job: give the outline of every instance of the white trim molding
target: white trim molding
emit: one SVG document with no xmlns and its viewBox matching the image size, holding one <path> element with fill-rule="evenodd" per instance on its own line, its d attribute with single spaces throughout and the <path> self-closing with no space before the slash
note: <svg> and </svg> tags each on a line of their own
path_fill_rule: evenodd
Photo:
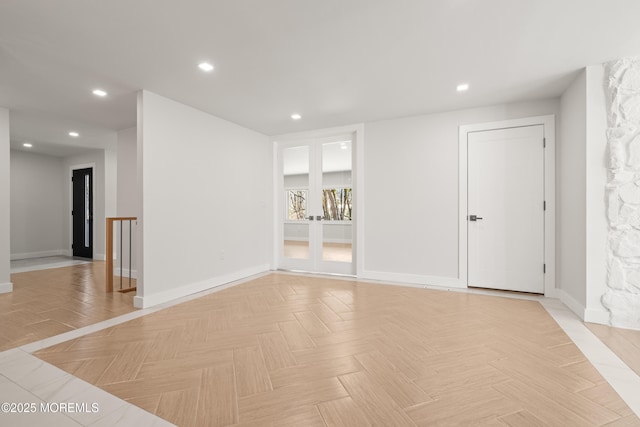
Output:
<svg viewBox="0 0 640 427">
<path fill-rule="evenodd" d="M 15 253 L 10 255 L 10 259 L 13 261 L 18 260 L 56 256 L 71 256 L 70 251 L 66 249 L 58 249 L 56 250 L 51 250 L 34 252 L 24 253 Z"/>
<path fill-rule="evenodd" d="M 270 265 L 265 264 L 235 272 L 211 278 L 207 280 L 189 284 L 150 295 L 138 296 L 134 296 L 134 307 L 139 308 L 147 308 L 193 294 L 217 287 L 258 274 L 270 271 Z"/>
<path fill-rule="evenodd" d="M 544 190 L 546 205 L 544 221 L 545 227 L 545 258 L 546 270 L 544 288 L 544 295 L 548 297 L 556 297 L 555 273 L 556 269 L 555 252 L 555 122 L 555 115 L 545 115 L 511 120 L 465 125 L 460 126 L 459 131 L 459 262 L 459 280 L 466 287 L 468 282 L 467 265 L 467 245 L 468 241 L 467 230 L 467 149 L 468 133 L 473 132 L 537 125 L 543 125 L 546 144 L 544 156 Z"/>
<path fill-rule="evenodd" d="M 446 288 L 467 289 L 466 283 L 465 283 L 456 278 L 410 274 L 389 272 L 367 271 L 363 271 L 362 274 L 358 275 L 358 279 L 379 281 L 386 282 L 390 282 L 387 284 L 395 284 L 403 286 L 410 285 L 418 285 L 418 287 L 441 288 Z"/>
<path fill-rule="evenodd" d="M 12 282 L 9 282 L 5 283 L 0 283 L 0 294 L 7 293 L 11 293 L 13 290 L 13 286 Z"/>
<path fill-rule="evenodd" d="M 585 317 L 585 307 L 580 303 L 572 297 L 572 296 L 562 289 L 556 289 L 557 296 L 564 305 L 565 305 L 582 320 L 584 321 Z"/>
</svg>

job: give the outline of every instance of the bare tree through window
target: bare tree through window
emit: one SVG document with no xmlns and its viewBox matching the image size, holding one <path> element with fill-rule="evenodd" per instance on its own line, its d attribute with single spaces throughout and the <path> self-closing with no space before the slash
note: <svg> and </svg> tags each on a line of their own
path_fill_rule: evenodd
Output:
<svg viewBox="0 0 640 427">
<path fill-rule="evenodd" d="M 287 190 L 287 220 L 302 220 L 306 219 L 307 199 L 308 190 Z"/>
<path fill-rule="evenodd" d="M 344 221 L 350 221 L 352 218 L 352 188 L 333 188 L 331 189 L 324 189 L 322 194 L 323 216 L 323 220 Z"/>
</svg>

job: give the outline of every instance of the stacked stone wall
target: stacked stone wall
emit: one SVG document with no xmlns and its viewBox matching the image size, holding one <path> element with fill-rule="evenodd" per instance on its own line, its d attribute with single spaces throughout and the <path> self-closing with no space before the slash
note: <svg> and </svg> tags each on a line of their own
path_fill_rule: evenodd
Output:
<svg viewBox="0 0 640 427">
<path fill-rule="evenodd" d="M 609 223 L 608 240 L 608 277 L 607 290 L 602 299 L 603 305 L 611 312 L 611 326 L 640 329 L 640 57 L 622 58 L 605 65 L 605 87 L 608 97 L 608 128 L 607 132 L 608 148 L 608 181 L 606 191 L 607 218 Z"/>
</svg>

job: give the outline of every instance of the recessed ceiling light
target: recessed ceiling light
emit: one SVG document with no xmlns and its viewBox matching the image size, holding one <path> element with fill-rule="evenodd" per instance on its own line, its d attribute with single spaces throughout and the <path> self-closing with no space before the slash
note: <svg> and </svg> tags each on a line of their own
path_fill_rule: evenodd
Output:
<svg viewBox="0 0 640 427">
<path fill-rule="evenodd" d="M 468 90 L 469 88 L 469 84 L 465 83 L 461 84 L 459 84 L 456 88 L 457 91 L 459 92 L 463 92 Z"/>
<path fill-rule="evenodd" d="M 340 148 L 344 150 L 348 149 L 349 148 L 345 145 L 341 145 Z"/>
<path fill-rule="evenodd" d="M 30 148 L 34 146 L 30 143 L 26 142 L 22 144 L 24 145 L 23 146 L 27 148 Z"/>
<path fill-rule="evenodd" d="M 213 71 L 214 67 L 214 66 L 209 63 L 205 62 L 203 62 L 198 65 L 198 66 L 200 69 L 206 72 L 210 72 Z"/>
<path fill-rule="evenodd" d="M 105 97 L 107 94 L 107 92 L 103 90 L 99 89 L 94 89 L 92 93 L 97 96 L 101 97 Z"/>
<path fill-rule="evenodd" d="M 301 119 L 301 115 L 296 113 L 295 113 L 291 115 L 291 117 L 293 120 L 297 120 Z"/>
<path fill-rule="evenodd" d="M 79 133 L 74 131 L 71 131 L 67 134 L 70 136 L 76 138 L 74 137 L 79 137 Z"/>
</svg>

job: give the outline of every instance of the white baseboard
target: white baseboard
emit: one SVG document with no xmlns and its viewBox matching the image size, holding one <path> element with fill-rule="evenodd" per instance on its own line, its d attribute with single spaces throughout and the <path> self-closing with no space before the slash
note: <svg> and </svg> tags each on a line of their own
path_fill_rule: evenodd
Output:
<svg viewBox="0 0 640 427">
<path fill-rule="evenodd" d="M 323 239 L 323 243 L 327 243 L 344 244 L 351 244 L 354 242 L 350 239 Z"/>
<path fill-rule="evenodd" d="M 606 309 L 587 309 L 564 290 L 558 288 L 557 293 L 559 299 L 584 322 L 596 323 L 598 324 L 611 325 L 610 314 Z"/>
<path fill-rule="evenodd" d="M 134 307 L 139 308 L 146 308 L 154 306 L 186 296 L 213 288 L 254 275 L 262 273 L 270 270 L 270 264 L 265 264 L 224 275 L 211 278 L 207 280 L 195 283 L 185 285 L 172 289 L 148 295 L 134 297 Z"/>
<path fill-rule="evenodd" d="M 585 321 L 585 307 L 565 291 L 561 289 L 557 289 L 556 293 L 561 302 L 562 302 L 583 321 Z"/>
<path fill-rule="evenodd" d="M 546 284 L 545 286 L 545 291 L 544 296 L 548 298 L 560 299 L 560 294 L 561 290 L 557 288 L 547 288 Z"/>
<path fill-rule="evenodd" d="M 346 244 L 350 244 L 353 242 L 352 239 L 323 239 L 323 243 L 327 243 Z M 294 237 L 290 238 L 285 238 L 284 240 L 285 242 L 289 241 L 294 242 L 308 242 L 309 240 L 308 238 Z"/>
<path fill-rule="evenodd" d="M 119 276 L 122 274 L 123 279 L 124 278 L 128 278 L 129 276 L 129 269 L 125 268 L 122 269 L 122 273 L 119 267 L 114 267 L 113 272 L 114 276 Z M 131 278 L 136 279 L 137 279 L 137 270 L 132 268 L 131 273 Z"/>
<path fill-rule="evenodd" d="M 13 291 L 13 284 L 10 282 L 6 282 L 8 283 L 0 283 L 0 294 L 7 293 L 9 293 Z"/>
<path fill-rule="evenodd" d="M 94 260 L 105 261 L 106 259 L 106 255 L 104 254 L 95 253 L 93 257 Z"/>
<path fill-rule="evenodd" d="M 42 251 L 23 253 L 15 253 L 10 255 L 10 261 L 18 260 L 47 257 L 54 256 L 69 256 L 69 250 L 63 249 L 59 249 L 53 250 Z"/>
<path fill-rule="evenodd" d="M 610 312 L 605 309 L 597 309 L 599 310 L 591 309 L 586 309 L 585 311 L 584 322 L 596 323 L 604 325 L 611 326 L 611 319 Z"/>
<path fill-rule="evenodd" d="M 462 283 L 460 279 L 456 278 L 433 276 L 414 275 L 410 274 L 384 272 L 364 271 L 357 277 L 366 280 L 375 280 L 387 282 L 398 282 L 402 284 L 419 285 L 429 287 L 467 289 L 466 283 Z"/>
</svg>

